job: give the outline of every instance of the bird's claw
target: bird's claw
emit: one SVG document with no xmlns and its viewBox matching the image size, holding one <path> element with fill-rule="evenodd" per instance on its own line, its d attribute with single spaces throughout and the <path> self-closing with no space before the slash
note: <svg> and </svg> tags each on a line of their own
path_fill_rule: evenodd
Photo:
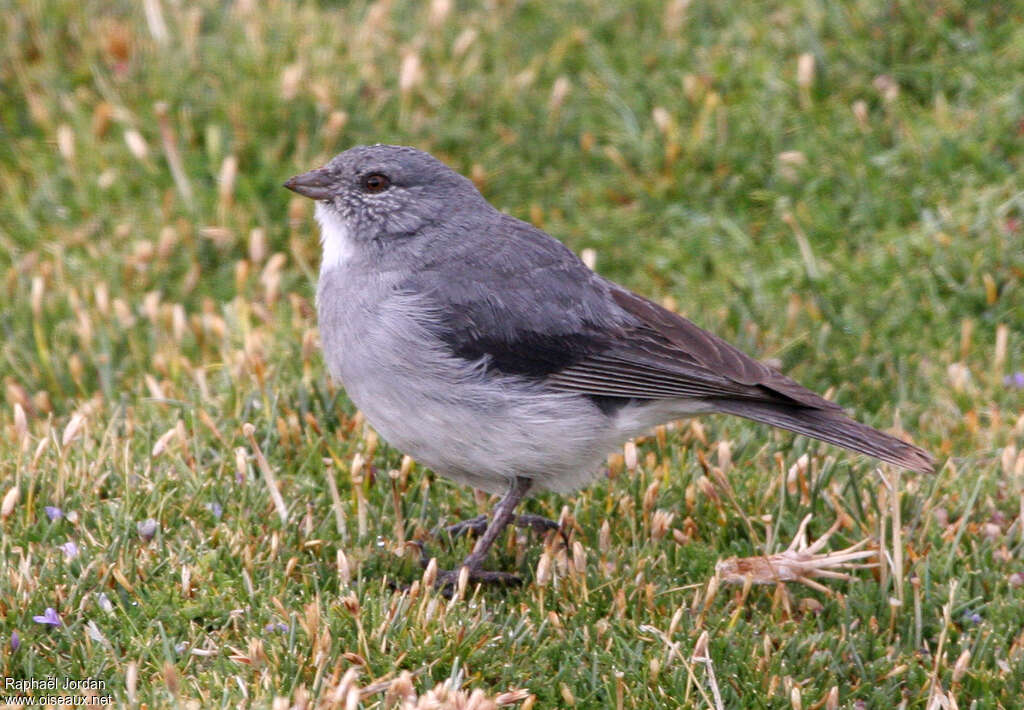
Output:
<svg viewBox="0 0 1024 710">
<path fill-rule="evenodd" d="M 469 571 L 467 583 L 477 583 L 510 586 L 521 586 L 522 578 L 515 574 L 506 572 L 479 569 Z M 439 570 L 435 579 L 435 586 L 445 597 L 451 597 L 458 587 L 462 568 L 453 570 Z"/>
<path fill-rule="evenodd" d="M 486 514 L 482 514 L 473 518 L 458 522 L 447 526 L 443 529 L 454 539 L 464 534 L 470 533 L 479 536 L 486 530 L 488 523 L 488 518 Z"/>
<path fill-rule="evenodd" d="M 467 583 L 495 584 L 509 586 L 521 586 L 522 578 L 512 573 L 480 569 L 468 569 Z M 451 570 L 437 570 L 433 585 L 447 597 L 451 597 L 458 585 L 462 567 Z M 433 557 L 429 552 L 426 545 L 420 541 L 411 541 L 407 542 L 419 551 L 419 566 L 425 570 L 428 568 Z"/>
</svg>

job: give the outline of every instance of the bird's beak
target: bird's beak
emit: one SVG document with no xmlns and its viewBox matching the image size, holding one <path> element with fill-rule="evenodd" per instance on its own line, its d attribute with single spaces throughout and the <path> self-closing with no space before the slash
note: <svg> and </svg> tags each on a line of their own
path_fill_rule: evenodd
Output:
<svg viewBox="0 0 1024 710">
<path fill-rule="evenodd" d="M 332 196 L 331 186 L 333 181 L 325 168 L 318 168 L 305 173 L 293 176 L 283 186 L 297 193 L 315 200 L 326 200 Z"/>
</svg>

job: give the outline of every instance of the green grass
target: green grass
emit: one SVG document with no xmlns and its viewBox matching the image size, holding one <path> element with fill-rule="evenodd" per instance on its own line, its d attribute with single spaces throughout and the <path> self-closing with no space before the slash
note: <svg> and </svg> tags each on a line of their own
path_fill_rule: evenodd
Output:
<svg viewBox="0 0 1024 710">
<path fill-rule="evenodd" d="M 33 0 L 3 7 L 0 52 L 0 460 L 0 672 L 5 678 L 96 677 L 121 705 L 207 707 L 331 701 L 358 685 L 364 707 L 387 707 L 407 682 L 420 694 L 448 679 L 491 697 L 522 687 L 533 696 L 518 707 L 707 707 L 718 692 L 725 707 L 924 707 L 939 694 L 979 708 L 1017 706 L 1024 691 L 1024 399 L 1011 377 L 1024 370 L 1024 9 L 1013 1 L 693 3 L 497 2 L 440 12 L 449 3 L 163 2 L 164 40 L 138 3 Z M 433 539 L 436 526 L 487 510 L 488 500 L 409 463 L 375 436 L 323 370 L 312 305 L 319 250 L 311 205 L 281 188 L 281 182 L 351 145 L 372 142 L 416 144 L 473 177 L 492 203 L 597 256 L 597 270 L 675 308 L 847 407 L 875 427 L 900 428 L 941 459 L 935 477 L 903 475 L 890 491 L 869 459 L 738 420 L 715 418 L 671 428 L 638 443 L 638 463 L 571 497 L 541 495 L 527 509 L 574 520 L 571 551 L 521 534 L 502 540 L 492 562 L 529 580 L 520 590 L 473 589 L 451 602 L 426 589 L 392 590 L 421 578 L 411 539 L 452 566 L 468 549 Z M 817 591 L 798 585 L 713 588 L 716 561 L 782 550 L 810 512 L 812 539 L 843 519 L 830 550 L 868 539 L 892 561 Z M 256 452 L 260 448 L 288 513 L 281 521 Z M 49 606 L 60 615 L 59 629 L 33 622 Z M 710 664 L 692 661 L 704 633 Z M 652 524 L 658 511 L 673 514 L 668 530 Z M 137 526 L 149 518 L 158 526 L 148 541 Z M 43 507 L 60 507 L 65 517 L 51 522 Z M 805 452 L 810 468 L 787 473 Z"/>
</svg>

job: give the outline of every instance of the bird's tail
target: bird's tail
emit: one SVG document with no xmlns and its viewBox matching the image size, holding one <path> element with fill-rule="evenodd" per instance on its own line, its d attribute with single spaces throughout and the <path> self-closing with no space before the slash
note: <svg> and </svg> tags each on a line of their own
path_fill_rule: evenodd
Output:
<svg viewBox="0 0 1024 710">
<path fill-rule="evenodd" d="M 918 447 L 849 418 L 839 411 L 752 401 L 730 399 L 715 401 L 716 410 L 788 430 L 843 447 L 912 470 L 929 473 L 934 471 L 934 464 L 931 454 Z"/>
</svg>

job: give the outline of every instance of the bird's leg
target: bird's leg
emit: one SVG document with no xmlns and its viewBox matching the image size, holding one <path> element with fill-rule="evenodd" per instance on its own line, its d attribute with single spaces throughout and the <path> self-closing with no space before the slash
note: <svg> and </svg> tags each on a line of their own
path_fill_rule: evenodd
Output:
<svg viewBox="0 0 1024 710">
<path fill-rule="evenodd" d="M 464 560 L 462 566 L 468 569 L 469 581 L 486 582 L 498 582 L 508 584 L 519 584 L 521 581 L 519 577 L 513 574 L 502 572 L 486 571 L 481 568 L 488 552 L 495 541 L 507 526 L 516 517 L 514 512 L 516 507 L 528 491 L 532 484 L 532 479 L 517 477 L 512 483 L 508 491 L 495 506 L 491 520 L 475 543 L 472 551 Z M 437 583 L 438 587 L 453 587 L 457 582 L 461 569 L 438 572 Z"/>
<path fill-rule="evenodd" d="M 515 517 L 515 509 L 532 485 L 532 479 L 517 477 L 513 482 L 508 491 L 496 505 L 493 511 L 493 516 L 483 535 L 478 538 L 471 552 L 463 562 L 463 566 L 469 567 L 471 574 L 481 566 L 488 551 L 498 536 Z"/>
</svg>

